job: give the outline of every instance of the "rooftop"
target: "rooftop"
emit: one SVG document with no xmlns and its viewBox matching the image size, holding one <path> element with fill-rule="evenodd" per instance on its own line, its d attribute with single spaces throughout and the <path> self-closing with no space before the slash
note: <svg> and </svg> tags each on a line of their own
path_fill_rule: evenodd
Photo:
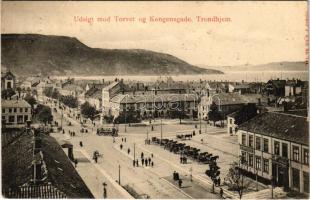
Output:
<svg viewBox="0 0 310 200">
<path fill-rule="evenodd" d="M 68 198 L 93 198 L 93 196 L 75 169 L 73 165 L 55 139 L 45 134 L 40 134 L 42 149 L 41 151 L 43 159 L 46 165 L 47 172 L 47 178 L 38 185 L 51 185 L 62 193 Z M 8 145 L 2 148 L 2 185 L 3 189 L 14 188 L 29 185 L 32 175 L 33 147 L 33 134 L 24 132 Z M 36 198 L 43 198 L 44 196 L 33 197 Z"/>
<path fill-rule="evenodd" d="M 31 108 L 30 104 L 27 101 L 19 99 L 20 100 L 2 100 L 1 105 L 2 108 L 7 108 L 11 107 L 10 108 L 14 107 L 19 108 Z"/>
<path fill-rule="evenodd" d="M 275 138 L 293 142 L 309 146 L 309 123 L 306 117 L 302 117 L 294 115 L 276 112 L 267 112 L 253 118 L 239 126 L 239 130 L 250 131 L 248 132 L 256 133 Z"/>
</svg>

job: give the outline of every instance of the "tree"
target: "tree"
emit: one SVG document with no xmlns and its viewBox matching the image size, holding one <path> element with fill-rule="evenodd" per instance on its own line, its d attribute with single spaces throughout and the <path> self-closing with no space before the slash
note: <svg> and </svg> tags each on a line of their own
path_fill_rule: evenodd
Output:
<svg viewBox="0 0 310 200">
<path fill-rule="evenodd" d="M 245 105 L 238 111 L 237 112 L 235 116 L 235 122 L 238 126 L 239 125 L 252 118 L 256 116 L 257 114 L 257 109 L 255 104 L 253 103 Z"/>
<path fill-rule="evenodd" d="M 117 118 L 116 117 L 114 121 L 116 124 L 123 123 L 137 123 L 141 122 L 140 112 L 138 111 L 132 110 L 128 110 L 130 111 L 125 111 L 121 112 Z"/>
<path fill-rule="evenodd" d="M 35 98 L 29 94 L 27 94 L 24 99 L 26 101 L 30 104 L 32 109 L 34 108 L 34 106 L 37 102 Z"/>
<path fill-rule="evenodd" d="M 209 163 L 209 170 L 205 170 L 207 171 L 205 172 L 208 177 L 210 177 L 213 183 L 212 187 L 212 191 L 214 194 L 214 187 L 217 182 L 218 184 L 220 172 L 219 169 L 221 168 L 217 166 L 216 160 L 214 160 Z"/>
<path fill-rule="evenodd" d="M 212 102 L 211 106 L 210 107 L 210 111 L 208 113 L 208 119 L 212 121 L 213 121 L 214 125 L 216 124 L 214 123 L 223 119 L 223 118 L 219 110 L 217 104 L 216 106 L 215 102 Z"/>
<path fill-rule="evenodd" d="M 8 89 L 2 91 L 1 94 L 1 95 L 3 99 L 7 99 L 11 97 L 16 94 L 14 90 L 12 88 L 8 88 Z"/>
<path fill-rule="evenodd" d="M 228 184 L 229 189 L 233 190 L 238 192 L 240 200 L 242 198 L 243 192 L 248 186 L 249 182 L 248 184 L 244 184 L 244 176 L 240 167 L 237 162 L 233 162 L 231 165 L 231 166 L 225 179 L 225 183 Z"/>
<path fill-rule="evenodd" d="M 78 106 L 78 100 L 77 98 L 70 95 L 66 96 L 62 96 L 60 97 L 60 101 L 67 106 L 71 108 L 77 108 Z"/>
<path fill-rule="evenodd" d="M 89 119 L 94 120 L 97 113 L 97 110 L 86 101 L 86 102 L 81 105 L 81 114 L 87 118 L 91 118 Z"/>
<path fill-rule="evenodd" d="M 51 97 L 54 99 L 58 99 L 60 96 L 60 94 L 58 90 L 57 89 L 53 89 L 53 91 Z"/>
<path fill-rule="evenodd" d="M 51 111 L 50 107 L 42 105 L 38 105 L 38 106 L 36 110 L 36 117 L 38 120 L 38 121 L 42 122 L 46 125 L 48 123 L 52 122 L 53 120 L 52 112 Z"/>
<path fill-rule="evenodd" d="M 54 91 L 52 87 L 47 87 L 43 90 L 43 94 L 48 97 L 52 97 Z"/>
</svg>

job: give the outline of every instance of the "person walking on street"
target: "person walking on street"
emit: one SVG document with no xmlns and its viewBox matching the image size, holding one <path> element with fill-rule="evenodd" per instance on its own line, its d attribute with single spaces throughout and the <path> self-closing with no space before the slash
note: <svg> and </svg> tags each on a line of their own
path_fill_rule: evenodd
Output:
<svg viewBox="0 0 310 200">
<path fill-rule="evenodd" d="M 139 163 L 137 158 L 136 162 L 136 166 L 139 167 Z"/>
<path fill-rule="evenodd" d="M 143 151 L 141 154 L 141 159 L 145 158 L 144 157 Z"/>
<path fill-rule="evenodd" d="M 83 144 L 81 140 L 80 143 L 80 147 L 83 147 Z"/>
<path fill-rule="evenodd" d="M 148 165 L 148 161 L 149 160 L 145 159 L 145 164 L 146 168 Z"/>
<path fill-rule="evenodd" d="M 152 168 L 154 165 L 153 160 L 151 163 Z"/>
<path fill-rule="evenodd" d="M 151 155 L 152 159 L 153 157 L 153 152 Z"/>
<path fill-rule="evenodd" d="M 180 189 L 182 186 L 182 179 L 179 179 L 178 184 Z"/>
<path fill-rule="evenodd" d="M 137 166 L 136 165 L 136 161 L 134 159 L 133 161 L 133 167 Z"/>
<path fill-rule="evenodd" d="M 120 148 L 122 151 L 123 146 L 124 145 L 120 144 Z"/>
<path fill-rule="evenodd" d="M 75 166 L 76 169 L 78 163 L 77 159 L 74 160 Z"/>
<path fill-rule="evenodd" d="M 130 153 L 130 149 L 129 147 L 127 152 L 128 152 L 129 155 Z"/>
<path fill-rule="evenodd" d="M 151 162 L 151 158 L 149 156 L 148 161 L 150 165 Z"/>
<path fill-rule="evenodd" d="M 223 199 L 223 190 L 224 189 L 220 188 L 220 198 Z"/>
<path fill-rule="evenodd" d="M 121 139 L 122 141 L 123 143 L 123 138 Z"/>
<path fill-rule="evenodd" d="M 144 159 L 142 157 L 141 161 L 142 163 L 142 167 L 144 164 Z"/>
</svg>

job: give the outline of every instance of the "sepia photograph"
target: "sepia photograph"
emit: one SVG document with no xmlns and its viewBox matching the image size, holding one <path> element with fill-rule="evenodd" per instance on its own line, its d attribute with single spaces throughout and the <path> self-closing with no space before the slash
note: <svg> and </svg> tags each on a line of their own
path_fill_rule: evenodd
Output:
<svg viewBox="0 0 310 200">
<path fill-rule="evenodd" d="M 249 199 L 309 199 L 309 76 L 308 3 L 304 1 L 149 1 L 2 1 L 1 6 L 1 181 L 2 198 L 19 199 Z"/>
</svg>

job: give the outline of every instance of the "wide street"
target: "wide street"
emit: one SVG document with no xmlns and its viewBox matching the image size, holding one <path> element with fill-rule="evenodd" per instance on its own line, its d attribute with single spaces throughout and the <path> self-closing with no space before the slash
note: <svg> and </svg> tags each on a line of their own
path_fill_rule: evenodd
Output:
<svg viewBox="0 0 310 200">
<path fill-rule="evenodd" d="M 71 118 L 64 111 L 63 124 L 65 135 L 60 132 L 50 134 L 59 141 L 64 140 L 68 141 L 74 145 L 74 156 L 78 161 L 77 170 L 96 198 L 102 197 L 102 182 L 107 182 L 108 198 L 129 198 L 124 189 L 117 184 L 119 179 L 122 186 L 129 187 L 142 197 L 159 198 L 176 198 L 180 199 L 191 198 L 219 198 L 218 189 L 216 190 L 217 194 L 211 193 L 211 180 L 206 176 L 205 172 L 208 168 L 208 164 L 200 164 L 194 161 L 189 160 L 188 164 L 180 164 L 180 155 L 169 152 L 159 145 L 152 144 L 148 145 L 144 143 L 147 137 L 160 137 L 161 124 L 159 119 L 152 121 L 154 128 L 152 132 L 148 121 L 145 126 L 126 126 L 126 133 L 124 124 L 119 126 L 119 136 L 115 138 L 115 143 L 111 136 L 100 136 L 96 135 L 96 128 L 98 124 L 94 127 L 91 123 L 87 124 L 88 133 L 80 133 L 81 127 L 80 123 Z M 218 164 L 221 168 L 221 179 L 223 180 L 227 173 L 230 163 L 238 160 L 237 155 L 238 154 L 237 137 L 228 135 L 225 129 L 208 125 L 205 131 L 206 125 L 202 125 L 202 134 L 198 134 L 199 128 L 199 122 L 193 122 L 185 121 L 180 125 L 178 120 L 165 120 L 164 118 L 162 128 L 163 138 L 168 138 L 176 140 L 176 134 L 185 133 L 192 133 L 194 130 L 196 134 L 191 140 L 184 140 L 183 142 L 191 146 L 201 149 L 201 152 L 206 151 L 219 156 Z M 178 172 L 184 181 L 181 189 L 171 180 L 173 171 Z M 142 166 L 140 156 L 143 151 L 145 157 L 150 158 L 154 162 L 154 166 Z M 97 163 L 92 160 L 93 152 L 97 150 L 103 156 L 99 158 Z M 61 113 L 53 111 L 54 120 L 61 122 Z M 139 167 L 133 167 L 133 158 L 139 159 Z M 69 134 L 69 130 L 77 133 L 73 138 Z M 193 182 L 189 181 L 190 174 L 192 174 Z M 83 143 L 83 148 L 78 144 L 81 140 Z M 69 120 L 72 125 L 68 126 Z M 123 149 L 119 148 L 122 143 Z M 194 123 L 198 124 L 196 129 Z M 122 142 L 122 138 L 127 140 Z"/>
</svg>

